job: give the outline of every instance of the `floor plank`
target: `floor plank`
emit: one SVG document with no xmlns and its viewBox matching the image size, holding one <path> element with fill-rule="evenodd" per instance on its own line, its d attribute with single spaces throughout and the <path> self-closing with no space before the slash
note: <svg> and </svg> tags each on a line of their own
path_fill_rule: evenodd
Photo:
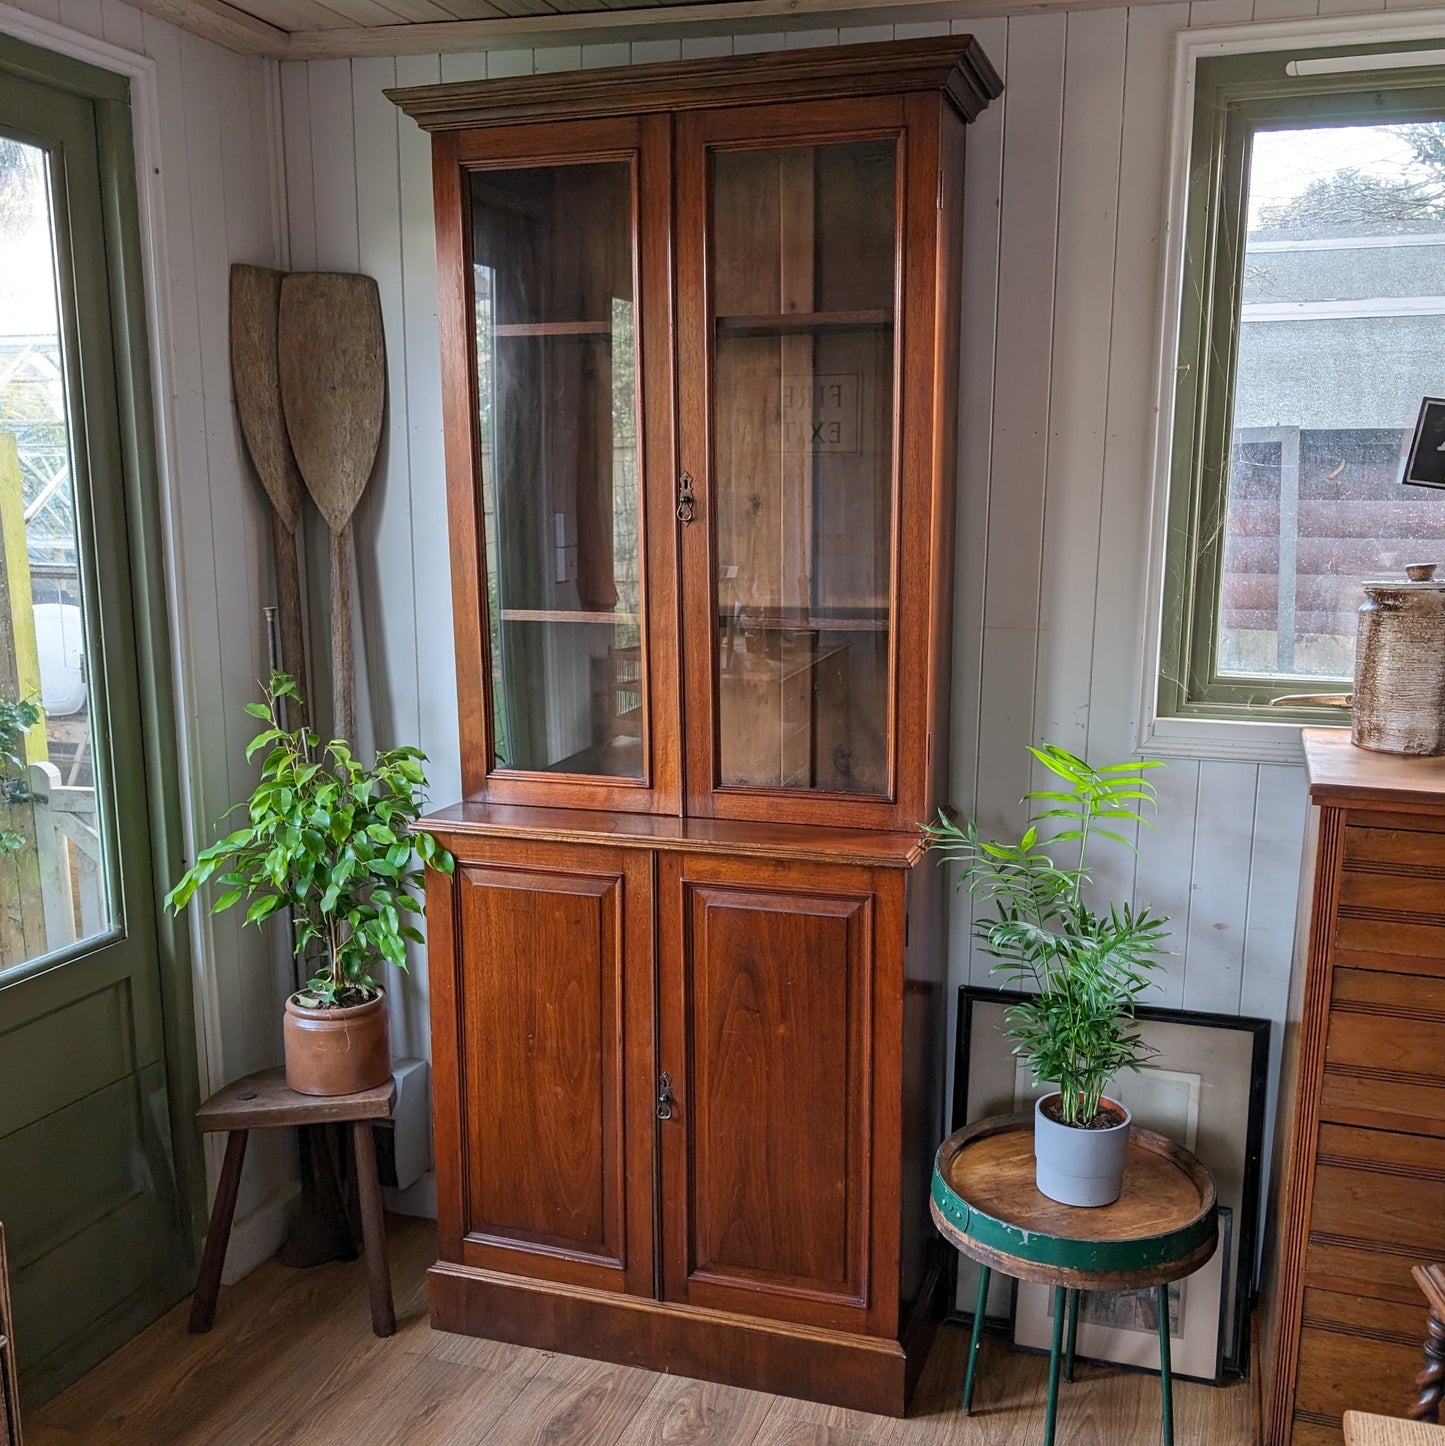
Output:
<svg viewBox="0 0 1445 1446">
<path fill-rule="evenodd" d="M 188 1336 L 183 1304 L 25 1422 L 26 1446 L 478 1446 L 839 1446 L 1034 1446 L 1041 1437 L 1046 1359 L 1011 1351 L 999 1336 L 986 1338 L 973 1414 L 965 1419 L 957 1409 L 968 1340 L 956 1327 L 941 1330 L 906 1421 L 498 1343 L 433 1332 L 426 1321 L 424 1272 L 435 1251 L 432 1223 L 395 1217 L 387 1223 L 399 1327 L 397 1336 L 380 1341 L 370 1333 L 363 1262 L 293 1272 L 273 1262 L 222 1294 L 216 1326 L 207 1336 Z M 1159 1435 L 1157 1377 L 1085 1367 L 1060 1399 L 1059 1439 L 1073 1446 L 1155 1446 Z M 1248 1383 L 1216 1389 L 1180 1382 L 1176 1387 L 1176 1439 L 1214 1446 L 1245 1446 L 1251 1439 Z"/>
</svg>

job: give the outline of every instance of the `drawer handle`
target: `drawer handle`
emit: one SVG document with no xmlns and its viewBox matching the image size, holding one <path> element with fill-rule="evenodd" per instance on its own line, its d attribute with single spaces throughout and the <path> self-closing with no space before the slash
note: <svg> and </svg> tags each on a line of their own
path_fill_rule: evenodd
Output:
<svg viewBox="0 0 1445 1446">
<path fill-rule="evenodd" d="M 664 1072 L 659 1075 L 656 1105 L 656 1115 L 659 1120 L 670 1120 L 673 1116 L 673 1108 L 675 1100 L 672 1090 L 672 1078 L 669 1072 Z"/>
</svg>

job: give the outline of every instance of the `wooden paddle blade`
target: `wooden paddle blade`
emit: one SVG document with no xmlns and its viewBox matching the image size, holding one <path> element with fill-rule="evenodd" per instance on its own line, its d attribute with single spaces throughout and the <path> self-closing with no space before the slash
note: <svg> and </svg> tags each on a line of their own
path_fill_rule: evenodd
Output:
<svg viewBox="0 0 1445 1446">
<path fill-rule="evenodd" d="M 306 486 L 333 533 L 341 532 L 351 517 L 372 471 L 380 439 L 385 395 L 385 359 L 382 318 L 376 281 L 360 274 L 288 273 L 281 285 L 279 332 L 280 384 L 287 431 Z"/>
<path fill-rule="evenodd" d="M 230 269 L 230 354 L 233 389 L 245 443 L 265 491 L 288 532 L 294 533 L 301 519 L 305 488 L 292 451 L 283 413 L 278 364 L 278 320 L 283 273 L 266 268 L 237 264 Z"/>
</svg>

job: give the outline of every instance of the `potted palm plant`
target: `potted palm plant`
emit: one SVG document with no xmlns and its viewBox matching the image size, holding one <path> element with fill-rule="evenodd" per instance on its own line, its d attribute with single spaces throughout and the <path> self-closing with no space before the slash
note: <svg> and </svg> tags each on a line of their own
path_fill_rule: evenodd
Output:
<svg viewBox="0 0 1445 1446">
<path fill-rule="evenodd" d="M 287 1084 L 296 1091 L 316 1095 L 344 1095 L 383 1084 L 392 1074 L 385 992 L 375 980 L 382 960 L 406 970 L 406 941 L 423 942 L 412 919 L 423 912 L 419 892 L 426 863 L 451 873 L 453 857 L 427 834 L 411 830 L 423 807 L 425 755 L 410 746 L 378 752 L 371 768 L 364 767 L 340 738 L 323 745 L 309 728 L 285 729 L 284 700 L 298 698 L 293 679 L 274 672 L 263 702 L 248 703 L 245 710 L 264 725 L 247 747 L 247 760 L 265 750 L 260 780 L 245 804 L 246 822 L 201 852 L 165 899 L 174 913 L 184 909 L 201 886 L 212 881 L 222 889 L 210 906 L 217 914 L 247 899 L 246 924 L 259 924 L 281 910 L 290 910 L 295 956 L 315 969 L 311 979 L 286 1001 L 283 1029 Z"/>
<path fill-rule="evenodd" d="M 1139 1034 L 1133 1010 L 1166 949 L 1167 919 L 1125 901 L 1096 910 L 1085 900 L 1091 845 L 1102 839 L 1132 850 L 1120 827 L 1146 823 L 1141 807 L 1154 804 L 1155 792 L 1145 775 L 1157 762 L 1125 762 L 1097 768 L 1061 748 L 1045 745 L 1028 751 L 1061 785 L 1024 796 L 1036 809 L 1017 843 L 984 840 L 972 820 L 961 827 L 944 815 L 924 830 L 930 846 L 961 867 L 959 884 L 992 907 L 974 923 L 975 936 L 996 961 L 990 971 L 1031 996 L 1007 1011 L 1005 1031 L 1038 1082 L 1057 1086 L 1035 1105 L 1036 1184 L 1042 1193 L 1067 1205 L 1096 1206 L 1112 1203 L 1121 1192 L 1130 1112 L 1103 1092 L 1120 1071 L 1145 1068 L 1153 1052 Z"/>
</svg>

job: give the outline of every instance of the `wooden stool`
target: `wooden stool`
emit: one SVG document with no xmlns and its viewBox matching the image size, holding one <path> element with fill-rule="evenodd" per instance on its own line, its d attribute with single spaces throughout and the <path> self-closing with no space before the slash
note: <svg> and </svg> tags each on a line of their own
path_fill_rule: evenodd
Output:
<svg viewBox="0 0 1445 1446">
<path fill-rule="evenodd" d="M 1109 1207 L 1077 1208 L 1055 1202 L 1038 1192 L 1034 1178 L 1033 1113 L 979 1120 L 950 1136 L 936 1154 L 930 1211 L 942 1235 L 981 1267 L 962 1404 L 965 1415 L 971 1407 L 991 1270 L 1053 1287 L 1053 1325 L 1043 1446 L 1054 1442 L 1060 1365 L 1068 1316 L 1066 1379 L 1072 1380 L 1080 1292 L 1154 1289 L 1158 1291 L 1162 1427 L 1164 1446 L 1174 1446 L 1168 1285 L 1201 1267 L 1216 1250 L 1218 1231 L 1215 1186 L 1207 1169 L 1187 1151 L 1153 1132 L 1131 1128 L 1123 1194 Z"/>
<path fill-rule="evenodd" d="M 1445 1268 L 1437 1264 L 1412 1266 L 1412 1275 L 1426 1297 L 1427 1317 L 1424 1345 L 1425 1364 L 1414 1380 L 1419 1394 L 1416 1401 L 1406 1412 L 1408 1418 L 1433 1423 L 1438 1422 L 1442 1397 L 1445 1393 Z"/>
<path fill-rule="evenodd" d="M 248 1134 L 251 1129 L 352 1122 L 373 1331 L 379 1337 L 394 1335 L 396 1323 L 386 1256 L 383 1211 L 371 1123 L 390 1117 L 396 1094 L 394 1078 L 376 1088 L 345 1096 L 311 1096 L 293 1092 L 285 1083 L 284 1070 L 278 1067 L 247 1076 L 225 1087 L 197 1110 L 197 1123 L 203 1132 L 229 1132 L 224 1162 L 212 1212 L 189 1322 L 191 1333 L 205 1333 L 212 1326 L 240 1182 Z"/>
</svg>

